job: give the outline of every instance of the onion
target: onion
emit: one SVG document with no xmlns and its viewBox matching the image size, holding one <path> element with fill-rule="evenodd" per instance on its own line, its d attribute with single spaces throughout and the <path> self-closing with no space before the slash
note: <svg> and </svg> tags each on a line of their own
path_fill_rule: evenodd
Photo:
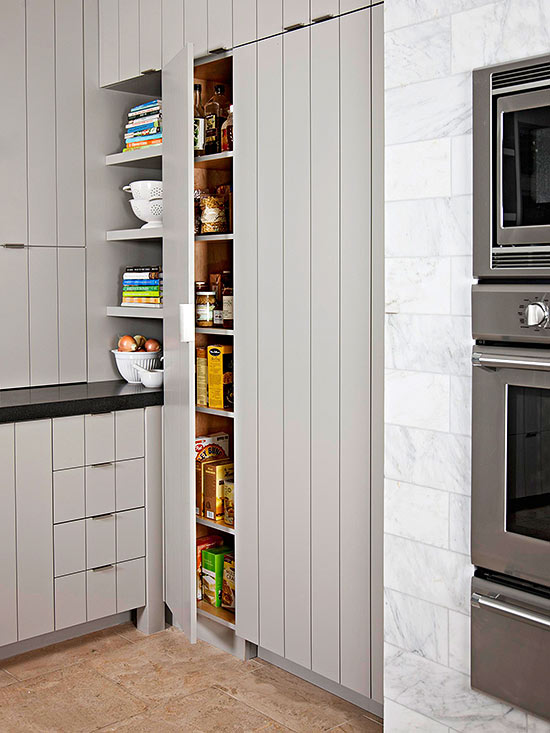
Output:
<svg viewBox="0 0 550 733">
<path fill-rule="evenodd" d="M 135 351 L 138 347 L 137 343 L 132 336 L 128 335 L 124 335 L 119 339 L 118 344 L 118 350 L 125 352 L 131 352 Z"/>
<path fill-rule="evenodd" d="M 142 347 L 143 347 L 146 341 L 146 338 L 142 335 L 135 335 L 134 338 L 138 348 L 138 350 Z"/>
<path fill-rule="evenodd" d="M 145 342 L 144 346 L 145 350 L 149 352 L 153 352 L 160 351 L 161 347 L 160 343 L 155 339 L 149 339 Z"/>
</svg>

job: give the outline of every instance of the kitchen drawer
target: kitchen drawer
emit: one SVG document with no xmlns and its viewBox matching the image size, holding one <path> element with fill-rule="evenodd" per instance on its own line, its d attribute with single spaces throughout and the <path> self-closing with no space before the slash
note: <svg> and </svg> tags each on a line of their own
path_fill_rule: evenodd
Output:
<svg viewBox="0 0 550 733">
<path fill-rule="evenodd" d="M 111 615 L 116 613 L 116 571 L 114 565 L 106 565 L 108 566 L 95 568 L 86 572 L 87 584 L 87 620 L 90 621 L 107 616 Z"/>
<path fill-rule="evenodd" d="M 81 572 L 61 577 L 55 579 L 55 626 L 56 630 L 65 628 L 86 622 L 87 618 L 86 597 L 86 572 Z"/>
<path fill-rule="evenodd" d="M 115 562 L 116 557 L 115 548 L 115 514 L 109 514 L 86 519 L 86 542 L 87 568 L 91 569 L 110 564 Z"/>
<path fill-rule="evenodd" d="M 144 416 L 144 408 L 128 410 L 119 411 L 115 413 L 116 461 L 142 457 L 145 455 Z"/>
<path fill-rule="evenodd" d="M 80 415 L 77 416 L 53 418 L 53 469 L 56 470 L 85 466 L 84 453 L 84 416 Z"/>
<path fill-rule="evenodd" d="M 116 511 L 122 511 L 144 506 L 145 466 L 143 457 L 138 459 L 122 461 L 115 464 L 116 480 Z"/>
<path fill-rule="evenodd" d="M 121 562 L 145 556 L 145 510 L 142 508 L 119 513 L 116 514 L 116 546 L 117 562 Z"/>
<path fill-rule="evenodd" d="M 85 517 L 85 478 L 84 467 L 67 469 L 54 472 L 53 477 L 54 505 L 54 523 L 67 522 Z"/>
<path fill-rule="evenodd" d="M 86 570 L 86 533 L 84 520 L 79 520 L 55 525 L 54 528 L 54 573 L 55 577 L 62 576 Z"/>
<path fill-rule="evenodd" d="M 145 583 L 145 558 L 141 558 L 120 563 L 116 565 L 117 593 L 117 612 L 123 612 L 132 609 L 144 606 L 146 602 Z"/>
<path fill-rule="evenodd" d="M 113 412 L 108 413 L 85 415 L 85 453 L 86 465 L 110 462 L 114 460 L 115 447 L 114 428 L 115 417 Z"/>
<path fill-rule="evenodd" d="M 102 463 L 86 467 L 86 516 L 91 517 L 102 514 L 111 513 L 115 511 L 115 467 L 114 463 Z"/>
</svg>

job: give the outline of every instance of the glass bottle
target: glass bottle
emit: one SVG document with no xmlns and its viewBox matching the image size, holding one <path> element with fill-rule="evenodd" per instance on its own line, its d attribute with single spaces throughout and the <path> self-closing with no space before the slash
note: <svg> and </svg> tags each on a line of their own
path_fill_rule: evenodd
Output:
<svg viewBox="0 0 550 733">
<path fill-rule="evenodd" d="M 222 302 L 223 324 L 224 328 L 232 329 L 234 324 L 233 315 L 233 290 L 232 273 L 229 271 L 223 271 L 222 276 Z"/>
<path fill-rule="evenodd" d="M 205 153 L 205 113 L 201 103 L 201 84 L 194 84 L 194 151 L 195 155 L 200 155 Z"/>
<path fill-rule="evenodd" d="M 233 150 L 233 105 L 230 105 L 229 110 L 229 114 L 226 120 L 222 125 L 221 130 L 221 148 L 222 152 L 231 151 Z"/>
<path fill-rule="evenodd" d="M 221 127 L 224 121 L 228 117 L 229 111 L 229 103 L 227 99 L 224 95 L 224 86 L 220 84 L 215 86 L 215 92 L 205 106 L 205 154 L 215 154 L 221 152 Z"/>
</svg>

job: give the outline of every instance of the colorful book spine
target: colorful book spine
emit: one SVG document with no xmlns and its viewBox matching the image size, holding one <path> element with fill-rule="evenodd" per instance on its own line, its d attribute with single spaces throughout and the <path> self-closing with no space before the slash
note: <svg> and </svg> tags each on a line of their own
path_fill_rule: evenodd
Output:
<svg viewBox="0 0 550 733">
<path fill-rule="evenodd" d="M 128 142 L 123 150 L 125 151 L 148 146 L 162 144 L 162 136 L 159 135 L 160 139 L 149 140 L 147 139 L 134 142 Z"/>
<path fill-rule="evenodd" d="M 123 302 L 122 301 L 121 306 L 126 307 L 133 307 L 131 306 L 146 308 L 162 308 L 162 303 L 136 303 L 138 304 L 132 303 Z"/>
<path fill-rule="evenodd" d="M 146 109 L 155 106 L 159 106 L 163 103 L 161 99 L 156 99 L 139 105 L 135 106 L 130 109 L 130 113 L 136 112 L 140 110 Z"/>
<path fill-rule="evenodd" d="M 159 265 L 155 265 L 151 266 L 138 266 L 126 267 L 124 275 L 131 273 L 149 273 L 154 272 L 158 274 L 162 272 Z"/>
<path fill-rule="evenodd" d="M 128 303 L 126 304 L 134 303 L 132 304 L 145 303 L 160 304 L 163 300 L 159 297 L 134 297 L 130 298 L 122 297 L 122 304 Z"/>
<path fill-rule="evenodd" d="M 123 291 L 123 298 L 136 298 L 147 297 L 160 298 L 162 294 L 159 290 L 152 290 L 148 291 L 147 290 L 143 291 Z"/>
<path fill-rule="evenodd" d="M 124 140 L 128 142 L 133 141 L 147 139 L 153 139 L 153 136 L 157 136 L 162 134 L 159 130 L 159 128 L 151 128 L 143 130 L 133 133 L 126 133 L 124 136 Z"/>
<path fill-rule="evenodd" d="M 130 286 L 141 287 L 156 287 L 161 285 L 161 280 L 152 278 L 140 278 L 136 279 L 124 278 L 123 283 L 124 287 Z"/>
<path fill-rule="evenodd" d="M 151 121 L 144 123 L 130 126 L 126 125 L 126 130 L 127 130 L 126 134 L 134 134 L 138 132 L 141 132 L 145 130 L 159 130 L 161 126 L 159 121 Z"/>
<path fill-rule="evenodd" d="M 139 127 L 143 125 L 154 124 L 161 125 L 161 118 L 160 114 L 154 114 L 156 115 L 151 115 L 134 119 L 129 121 L 126 125 L 126 129 L 133 129 Z"/>
</svg>

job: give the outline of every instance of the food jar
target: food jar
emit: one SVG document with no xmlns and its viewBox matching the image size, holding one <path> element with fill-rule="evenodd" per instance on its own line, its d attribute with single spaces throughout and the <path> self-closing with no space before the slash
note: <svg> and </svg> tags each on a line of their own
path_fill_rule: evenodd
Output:
<svg viewBox="0 0 550 733">
<path fill-rule="evenodd" d="M 201 233 L 227 233 L 227 222 L 225 208 L 225 200 L 223 196 L 205 194 L 201 196 Z"/>
<path fill-rule="evenodd" d="M 213 327 L 213 318 L 216 301 L 215 291 L 198 291 L 196 294 L 196 326 L 201 327 Z"/>
</svg>

